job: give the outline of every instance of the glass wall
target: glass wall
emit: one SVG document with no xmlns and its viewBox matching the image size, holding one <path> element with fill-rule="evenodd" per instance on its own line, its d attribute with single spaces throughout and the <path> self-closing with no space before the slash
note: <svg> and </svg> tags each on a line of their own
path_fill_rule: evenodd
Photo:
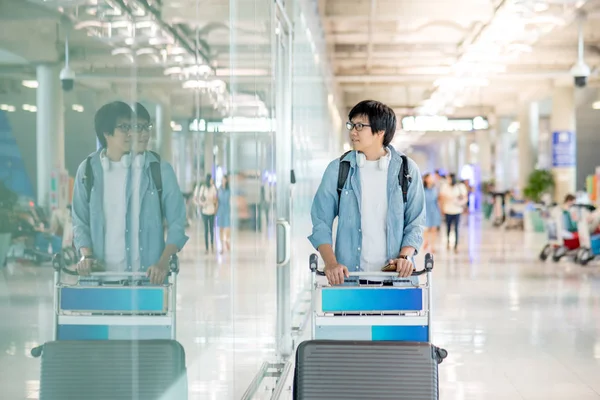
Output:
<svg viewBox="0 0 600 400">
<path fill-rule="evenodd" d="M 127 372 L 144 362 L 145 339 L 175 338 L 185 351 L 188 399 L 250 399 L 251 383 L 260 380 L 269 364 L 283 361 L 293 353 L 307 304 L 310 219 L 312 198 L 327 164 L 341 152 L 342 113 L 326 60 L 324 37 L 316 11 L 310 1 L 231 0 L 222 2 L 184 1 L 6 1 L 0 3 L 4 29 L 0 33 L 0 162 L 1 195 L 0 226 L 0 356 L 0 386 L 6 399 L 40 398 L 40 359 L 38 346 L 56 340 L 68 347 L 67 338 L 80 344 L 81 360 L 111 353 L 104 345 L 117 339 L 139 341 L 122 353 Z M 132 375 L 131 395 L 142 398 L 141 375 Z M 170 270 L 170 254 L 178 254 L 179 274 L 162 279 Z M 164 397 L 179 398 L 177 381 L 162 388 Z M 55 264 L 63 269 L 55 275 L 51 255 L 59 254 Z M 85 397 L 85 383 L 77 396 Z M 162 369 L 173 367 L 158 360 Z"/>
</svg>

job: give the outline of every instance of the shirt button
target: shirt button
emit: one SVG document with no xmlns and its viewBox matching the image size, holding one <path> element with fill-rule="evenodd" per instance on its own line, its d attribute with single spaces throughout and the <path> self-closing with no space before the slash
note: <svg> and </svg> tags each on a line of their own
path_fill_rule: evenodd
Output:
<svg viewBox="0 0 600 400">
<path fill-rule="evenodd" d="M 129 251 L 129 248 L 127 246 L 126 250 Z"/>
<path fill-rule="evenodd" d="M 348 194 L 348 191 L 345 191 L 345 194 Z"/>
<path fill-rule="evenodd" d="M 359 246 L 358 248 L 359 252 L 361 249 Z"/>
</svg>

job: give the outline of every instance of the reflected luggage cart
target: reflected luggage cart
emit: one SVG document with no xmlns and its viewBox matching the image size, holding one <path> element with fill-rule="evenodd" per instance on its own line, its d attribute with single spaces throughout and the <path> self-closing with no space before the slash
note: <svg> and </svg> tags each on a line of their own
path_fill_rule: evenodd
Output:
<svg viewBox="0 0 600 400">
<path fill-rule="evenodd" d="M 54 276 L 53 341 L 72 340 L 119 340 L 176 339 L 176 307 L 177 277 L 179 270 L 178 256 L 174 255 L 170 259 L 168 276 L 164 284 L 151 286 L 145 272 L 93 272 L 87 277 L 80 277 L 65 261 L 73 261 L 69 255 L 58 254 L 53 258 Z M 39 356 L 42 347 L 32 349 L 32 355 Z"/>
</svg>

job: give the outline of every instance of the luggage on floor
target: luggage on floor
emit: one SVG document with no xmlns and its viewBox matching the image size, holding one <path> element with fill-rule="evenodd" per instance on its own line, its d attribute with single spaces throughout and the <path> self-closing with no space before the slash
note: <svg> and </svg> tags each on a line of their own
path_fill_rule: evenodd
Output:
<svg viewBox="0 0 600 400">
<path fill-rule="evenodd" d="M 446 357 L 446 352 L 428 343 L 418 342 L 352 341 L 328 340 L 314 340 L 301 343 L 297 348 L 293 395 L 293 400 L 347 400 L 384 399 L 407 400 L 439 400 L 438 385 L 438 364 Z"/>
<path fill-rule="evenodd" d="M 99 340 L 97 341 L 56 341 L 43 344 L 41 355 L 40 400 L 84 399 L 89 400 L 181 400 L 187 398 L 187 381 L 184 348 L 175 340 Z"/>
</svg>

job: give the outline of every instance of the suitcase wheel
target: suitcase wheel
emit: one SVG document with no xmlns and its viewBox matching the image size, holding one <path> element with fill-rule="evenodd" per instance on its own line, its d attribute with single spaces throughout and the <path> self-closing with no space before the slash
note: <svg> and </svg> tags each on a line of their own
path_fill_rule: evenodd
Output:
<svg viewBox="0 0 600 400">
<path fill-rule="evenodd" d="M 32 357 L 37 358 L 38 358 L 42 355 L 43 349 L 43 344 L 42 346 L 38 346 L 31 349 L 30 353 Z"/>
<path fill-rule="evenodd" d="M 436 346 L 435 351 L 435 353 L 438 364 L 441 364 L 446 357 L 447 359 L 448 354 L 447 350 L 446 350 L 442 348 L 437 348 Z"/>
</svg>

